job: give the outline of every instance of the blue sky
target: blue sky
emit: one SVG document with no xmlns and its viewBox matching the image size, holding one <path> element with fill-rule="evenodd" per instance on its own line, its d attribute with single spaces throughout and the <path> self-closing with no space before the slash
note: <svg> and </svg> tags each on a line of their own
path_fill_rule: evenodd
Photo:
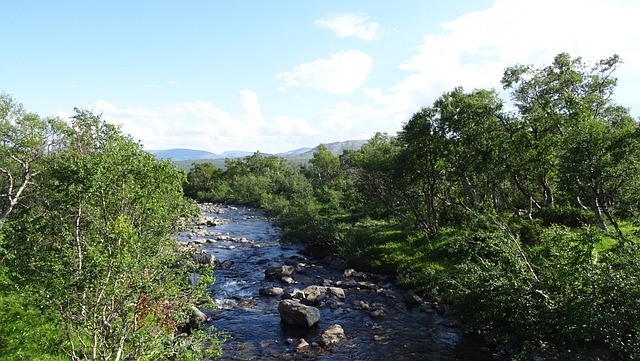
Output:
<svg viewBox="0 0 640 361">
<path fill-rule="evenodd" d="M 633 0 L 455 0 L 449 1 L 381 0 L 163 1 L 71 1 L 1 1 L 3 40 L 0 49 L 0 89 L 34 113 L 67 117 L 77 107 L 90 109 L 142 142 L 147 149 L 190 148 L 219 153 L 226 150 L 278 152 L 335 141 L 367 139 L 377 131 L 395 134 L 419 107 L 430 106 L 437 97 L 459 85 L 468 90 L 476 88 L 499 88 L 503 68 L 517 64 L 548 64 L 558 52 L 566 52 L 592 62 L 618 53 L 625 62 L 616 74 L 619 79 L 616 102 L 631 109 L 632 116 L 640 117 L 640 28 L 637 24 L 640 2 Z"/>
</svg>

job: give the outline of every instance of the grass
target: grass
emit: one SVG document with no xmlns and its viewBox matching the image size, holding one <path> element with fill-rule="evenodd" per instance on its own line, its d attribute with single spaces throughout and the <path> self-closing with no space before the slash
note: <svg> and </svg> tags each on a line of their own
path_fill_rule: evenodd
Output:
<svg viewBox="0 0 640 361">
<path fill-rule="evenodd" d="M 63 337 L 62 330 L 56 325 L 55 321 L 49 319 L 36 309 L 35 305 L 22 295 L 12 294 L 0 294 L 0 360 L 11 361 L 34 360 L 57 361 L 68 360 L 68 356 L 63 351 L 61 347 Z"/>
<path fill-rule="evenodd" d="M 362 268 L 395 275 L 401 284 L 429 294 L 438 293 L 438 285 L 442 279 L 466 258 L 465 254 L 468 250 L 466 241 L 473 238 L 473 232 L 454 228 L 446 228 L 441 230 L 437 237 L 429 239 L 419 234 L 408 236 L 402 231 L 400 224 L 386 221 L 363 220 L 352 226 L 344 225 L 346 231 L 340 245 L 342 255 Z M 607 233 L 601 233 L 600 241 L 595 244 L 595 252 L 600 253 L 606 253 L 619 243 L 614 230 Z M 630 237 L 638 232 L 638 227 L 633 226 L 630 222 L 621 222 L 620 226 L 624 234 Z M 529 246 L 535 248 L 544 247 L 545 241 L 539 244 Z M 543 226 L 541 235 L 545 234 Z"/>
</svg>

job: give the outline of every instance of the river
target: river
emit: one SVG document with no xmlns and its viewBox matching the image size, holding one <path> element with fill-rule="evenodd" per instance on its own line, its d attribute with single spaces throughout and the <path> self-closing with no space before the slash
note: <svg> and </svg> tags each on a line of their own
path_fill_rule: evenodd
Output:
<svg viewBox="0 0 640 361">
<path fill-rule="evenodd" d="M 210 290 L 218 308 L 205 311 L 211 320 L 206 326 L 214 326 L 217 330 L 226 332 L 230 337 L 224 345 L 221 360 L 416 360 L 492 360 L 491 352 L 477 338 L 463 334 L 455 321 L 429 307 L 407 304 L 402 298 L 407 291 L 396 287 L 390 279 L 361 273 L 357 288 L 345 281 L 344 271 L 301 255 L 302 247 L 295 245 L 282 245 L 279 241 L 279 230 L 259 211 L 243 207 L 221 206 L 215 213 L 205 212 L 205 216 L 223 219 L 223 224 L 204 228 L 201 232 L 209 232 L 204 236 L 188 237 L 187 232 L 181 235 L 180 240 L 186 242 L 197 238 L 209 241 L 199 247 L 214 255 L 221 264 L 215 270 L 216 281 Z M 321 316 L 319 323 L 311 328 L 290 326 L 281 322 L 278 310 L 279 297 L 260 295 L 259 289 L 272 286 L 303 289 L 311 285 L 341 285 L 345 292 L 345 300 L 328 300 L 318 306 Z M 323 348 L 314 344 L 321 331 L 334 324 L 341 325 L 347 338 L 330 348 Z M 286 264 L 295 266 L 294 285 L 265 279 L 265 269 Z M 311 344 L 303 353 L 295 350 L 302 338 Z M 371 310 L 383 310 L 376 314 Z"/>
</svg>

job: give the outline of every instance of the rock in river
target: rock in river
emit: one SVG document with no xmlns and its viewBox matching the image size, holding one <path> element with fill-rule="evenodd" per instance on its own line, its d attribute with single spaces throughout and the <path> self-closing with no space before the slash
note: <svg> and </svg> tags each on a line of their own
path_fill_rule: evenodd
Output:
<svg viewBox="0 0 640 361">
<path fill-rule="evenodd" d="M 421 297 L 411 290 L 409 290 L 404 296 L 404 301 L 409 304 L 414 304 L 418 305 L 422 303 L 423 301 Z"/>
<path fill-rule="evenodd" d="M 265 296 L 279 296 L 283 294 L 285 290 L 279 287 L 264 287 L 259 289 L 259 294 Z"/>
<path fill-rule="evenodd" d="M 206 253 L 207 252 L 198 252 L 200 253 L 195 253 L 193 256 L 193 261 L 199 266 L 214 266 L 216 263 L 216 259 L 214 255 Z"/>
<path fill-rule="evenodd" d="M 285 265 L 285 266 L 272 267 L 265 269 L 265 278 L 269 280 L 282 280 L 286 277 L 291 277 L 295 271 L 293 267 Z"/>
<path fill-rule="evenodd" d="M 336 344 L 346 338 L 343 328 L 338 324 L 334 324 L 326 329 L 321 333 L 320 340 L 320 344 L 326 347 L 331 345 Z"/>
<path fill-rule="evenodd" d="M 319 321 L 320 317 L 320 312 L 317 308 L 305 305 L 296 301 L 290 300 L 284 300 L 279 303 L 278 308 L 282 322 L 293 325 L 297 325 L 310 327 Z"/>
</svg>

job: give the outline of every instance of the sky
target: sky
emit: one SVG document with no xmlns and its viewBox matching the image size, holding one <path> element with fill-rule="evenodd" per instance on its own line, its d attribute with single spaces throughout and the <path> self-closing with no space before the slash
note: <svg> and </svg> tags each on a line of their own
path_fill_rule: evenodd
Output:
<svg viewBox="0 0 640 361">
<path fill-rule="evenodd" d="M 7 93 L 31 112 L 68 118 L 76 107 L 88 109 L 117 125 L 150 150 L 185 148 L 218 152 L 238 150 L 275 153 L 332 142 L 368 138 L 380 131 L 395 135 L 419 108 L 432 105 L 439 96 L 460 86 L 467 90 L 492 87 L 501 92 L 500 80 L 505 68 L 519 64 L 548 65 L 558 53 L 565 52 L 591 63 L 618 54 L 624 62 L 615 74 L 619 80 L 614 102 L 629 108 L 633 117 L 640 117 L 640 0 L 460 0 L 440 1 L 416 0 L 269 0 L 191 0 L 187 1 L 143 0 L 24 0 L 20 1 L 0 0 L 2 39 L 0 46 L 0 92 Z"/>
</svg>

